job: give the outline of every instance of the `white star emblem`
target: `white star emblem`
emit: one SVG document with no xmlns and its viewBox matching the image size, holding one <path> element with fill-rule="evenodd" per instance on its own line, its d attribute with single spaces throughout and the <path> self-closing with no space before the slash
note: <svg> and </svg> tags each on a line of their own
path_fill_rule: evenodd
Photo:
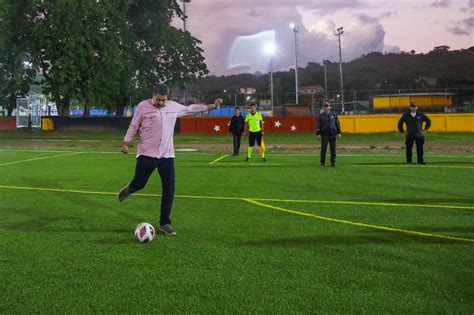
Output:
<svg viewBox="0 0 474 315">
<path fill-rule="evenodd" d="M 213 129 L 216 131 L 214 132 L 219 132 L 221 130 L 219 125 L 215 125 L 215 127 Z"/>
<path fill-rule="evenodd" d="M 278 128 L 282 125 L 280 121 L 276 121 L 274 124 L 275 127 Z"/>
<path fill-rule="evenodd" d="M 295 125 L 292 125 L 291 127 L 291 131 L 295 132 L 297 128 Z"/>
</svg>

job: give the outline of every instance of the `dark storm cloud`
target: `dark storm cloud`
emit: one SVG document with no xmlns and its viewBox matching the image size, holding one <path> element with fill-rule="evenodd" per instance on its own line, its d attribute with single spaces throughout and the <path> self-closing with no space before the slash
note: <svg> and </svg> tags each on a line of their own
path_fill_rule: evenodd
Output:
<svg viewBox="0 0 474 315">
<path fill-rule="evenodd" d="M 197 0 L 191 2 L 188 7 L 188 30 L 203 42 L 204 55 L 211 74 L 226 74 L 235 73 L 240 70 L 232 70 L 228 61 L 230 53 L 235 41 L 242 36 L 249 36 L 268 31 L 275 31 L 275 39 L 277 47 L 277 52 L 274 61 L 274 69 L 287 69 L 294 66 L 294 34 L 288 25 L 292 23 L 299 24 L 298 42 L 300 62 L 299 66 L 304 66 L 309 62 L 320 62 L 324 59 L 338 60 L 338 48 L 334 32 L 335 26 L 333 22 L 328 19 L 324 31 L 309 25 L 303 26 L 303 18 L 299 10 L 311 10 L 317 7 L 325 9 L 342 9 L 368 6 L 362 1 L 349 0 L 345 1 L 317 1 L 247 0 L 218 2 L 214 0 Z M 343 34 L 343 60 L 350 60 L 372 51 L 400 51 L 397 46 L 386 46 L 384 42 L 385 30 L 378 22 L 379 17 L 372 18 L 365 16 L 371 23 L 355 22 L 359 24 Z M 261 45 L 249 45 L 247 56 L 255 55 L 255 59 L 261 59 Z M 269 68 L 264 66 L 259 68 L 245 69 L 249 72 L 262 71 L 267 72 Z"/>
<path fill-rule="evenodd" d="M 450 6 L 452 1 L 450 0 L 437 0 L 429 5 L 440 8 L 446 8 Z"/>
<path fill-rule="evenodd" d="M 451 26 L 446 28 L 447 31 L 455 35 L 460 35 L 462 36 L 466 35 L 470 35 L 473 33 L 474 29 L 474 16 L 471 17 L 463 20 L 459 23 L 457 25 Z"/>
<path fill-rule="evenodd" d="M 369 16 L 365 14 L 359 14 L 358 17 L 359 21 L 363 23 L 378 23 L 379 21 L 379 19 L 378 18 Z"/>
<path fill-rule="evenodd" d="M 471 29 L 474 28 L 474 16 L 471 17 L 463 20 L 463 24 L 467 27 Z"/>
</svg>

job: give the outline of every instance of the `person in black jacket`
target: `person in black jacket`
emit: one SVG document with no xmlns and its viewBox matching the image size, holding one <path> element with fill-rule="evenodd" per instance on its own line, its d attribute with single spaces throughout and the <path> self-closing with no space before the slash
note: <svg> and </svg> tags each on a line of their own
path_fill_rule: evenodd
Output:
<svg viewBox="0 0 474 315">
<path fill-rule="evenodd" d="M 316 133 L 321 140 L 321 149 L 320 166 L 323 167 L 325 166 L 325 162 L 327 147 L 329 142 L 330 147 L 331 157 L 331 167 L 335 167 L 336 163 L 336 136 L 341 137 L 341 130 L 339 121 L 337 115 L 333 112 L 330 111 L 330 104 L 326 102 L 323 107 L 324 107 L 324 111 L 319 115 L 317 122 Z"/>
<path fill-rule="evenodd" d="M 411 102 L 410 105 L 410 111 L 403 114 L 400 119 L 398 123 L 398 129 L 401 134 L 405 132 L 406 136 L 406 163 L 408 164 L 412 163 L 412 152 L 413 144 L 416 143 L 417 153 L 417 164 L 425 164 L 423 156 L 423 147 L 425 140 L 424 135 L 431 126 L 431 121 L 426 115 L 422 113 L 417 111 L 417 106 L 415 102 Z M 404 131 L 403 124 L 406 124 L 406 131 Z M 423 129 L 423 122 L 425 122 L 425 126 Z"/>
<path fill-rule="evenodd" d="M 244 118 L 240 113 L 240 108 L 236 106 L 235 110 L 235 114 L 231 119 L 230 123 L 229 124 L 229 132 L 232 133 L 233 139 L 233 155 L 235 156 L 239 154 L 240 148 L 241 138 L 242 134 L 244 131 L 245 122 Z"/>
</svg>

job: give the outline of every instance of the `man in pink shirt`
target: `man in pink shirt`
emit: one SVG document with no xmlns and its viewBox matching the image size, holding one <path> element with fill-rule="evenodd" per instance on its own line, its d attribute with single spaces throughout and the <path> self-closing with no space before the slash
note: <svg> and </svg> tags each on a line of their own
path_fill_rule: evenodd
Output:
<svg viewBox="0 0 474 315">
<path fill-rule="evenodd" d="M 172 227 L 170 218 L 175 189 L 174 154 L 173 136 L 175 123 L 178 116 L 200 113 L 209 110 L 219 107 L 223 99 L 216 99 L 213 105 L 196 105 L 184 106 L 173 101 L 168 100 L 168 87 L 164 84 L 159 84 L 154 88 L 153 98 L 145 100 L 139 103 L 124 139 L 124 141 L 121 151 L 126 154 L 129 152 L 129 144 L 132 140 L 135 134 L 139 133 L 139 142 L 137 148 L 137 161 L 135 171 L 135 175 L 128 185 L 121 190 L 118 195 L 119 201 L 123 201 L 133 193 L 144 188 L 149 178 L 156 168 L 161 178 L 162 190 L 160 224 L 160 230 L 168 235 L 176 235 L 176 231 Z"/>
</svg>

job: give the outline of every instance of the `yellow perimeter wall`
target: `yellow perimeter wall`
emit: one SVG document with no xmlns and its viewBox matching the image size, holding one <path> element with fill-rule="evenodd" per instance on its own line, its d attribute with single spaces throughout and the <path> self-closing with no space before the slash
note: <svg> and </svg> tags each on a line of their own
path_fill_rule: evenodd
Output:
<svg viewBox="0 0 474 315">
<path fill-rule="evenodd" d="M 385 115 L 368 115 L 348 116 L 338 115 L 341 125 L 342 133 L 368 133 L 391 132 L 398 131 L 398 122 L 402 114 L 389 114 Z M 474 132 L 474 114 L 449 114 L 426 114 L 432 120 L 432 125 L 429 131 L 442 132 Z"/>
<path fill-rule="evenodd" d="M 373 99 L 373 104 L 374 108 L 407 107 L 410 105 L 410 102 L 416 102 L 418 106 L 442 106 L 451 107 L 453 103 L 451 95 L 443 96 L 445 95 L 402 95 L 398 96 L 375 96 Z"/>
</svg>

